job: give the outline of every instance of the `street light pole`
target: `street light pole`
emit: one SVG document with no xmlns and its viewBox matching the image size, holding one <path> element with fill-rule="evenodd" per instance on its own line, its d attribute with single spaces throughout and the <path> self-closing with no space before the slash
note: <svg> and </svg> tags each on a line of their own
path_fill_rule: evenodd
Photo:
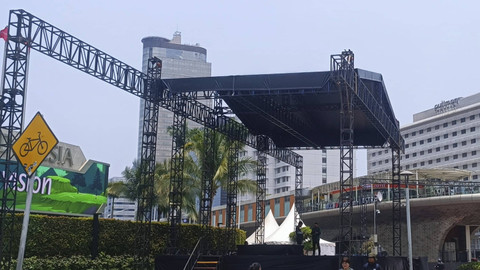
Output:
<svg viewBox="0 0 480 270">
<path fill-rule="evenodd" d="M 409 177 L 414 174 L 413 173 L 409 171 L 403 171 L 399 174 L 405 177 L 405 182 L 406 186 L 405 188 L 406 206 L 407 226 L 407 234 L 408 250 L 409 270 L 413 270 L 413 263 L 412 246 L 411 225 L 410 205 L 409 196 Z"/>
</svg>

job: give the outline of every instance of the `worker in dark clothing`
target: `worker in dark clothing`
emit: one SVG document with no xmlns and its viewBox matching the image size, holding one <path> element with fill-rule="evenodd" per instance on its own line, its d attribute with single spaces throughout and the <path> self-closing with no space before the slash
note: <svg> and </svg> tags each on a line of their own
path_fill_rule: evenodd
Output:
<svg viewBox="0 0 480 270">
<path fill-rule="evenodd" d="M 301 228 L 303 224 L 302 220 L 301 222 L 300 220 L 299 222 L 295 229 L 296 239 L 296 241 L 298 245 L 302 245 L 303 243 L 304 238 L 303 237 L 303 233 L 301 229 Z"/>
<path fill-rule="evenodd" d="M 314 225 L 311 230 L 312 238 L 313 252 L 313 256 L 315 256 L 315 251 L 318 246 L 318 253 L 319 257 L 321 254 L 320 241 L 320 237 L 321 231 L 317 222 L 315 222 Z"/>
<path fill-rule="evenodd" d="M 363 267 L 364 270 L 383 270 L 383 267 L 376 262 L 376 255 L 372 253 L 370 253 L 368 257 L 368 261 Z"/>
</svg>

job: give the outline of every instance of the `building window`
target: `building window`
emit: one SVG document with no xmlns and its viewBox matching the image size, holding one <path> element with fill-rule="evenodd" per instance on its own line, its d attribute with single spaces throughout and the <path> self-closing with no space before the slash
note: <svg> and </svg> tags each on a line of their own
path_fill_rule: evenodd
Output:
<svg viewBox="0 0 480 270">
<path fill-rule="evenodd" d="M 471 127 L 470 130 L 470 132 L 474 132 L 475 131 L 475 127 Z"/>
<path fill-rule="evenodd" d="M 375 157 L 376 155 L 375 151 L 373 154 L 372 152 L 372 157 Z"/>
<path fill-rule="evenodd" d="M 441 161 L 440 157 L 439 159 L 438 157 L 436 160 L 436 163 L 440 163 Z"/>
<path fill-rule="evenodd" d="M 456 125 L 456 120 L 453 120 L 452 123 L 452 125 Z"/>
<path fill-rule="evenodd" d="M 424 166 L 425 164 L 426 163 L 422 161 L 420 164 L 420 166 Z"/>
<path fill-rule="evenodd" d="M 471 145 L 472 144 L 476 143 L 476 139 L 472 139 L 471 141 Z"/>
<path fill-rule="evenodd" d="M 427 153 L 429 153 L 429 154 L 433 152 L 432 149 L 428 149 Z"/>
<path fill-rule="evenodd" d="M 444 136 L 444 139 L 448 138 L 448 134 L 444 134 L 443 138 Z"/>
<path fill-rule="evenodd" d="M 420 151 L 420 155 L 424 155 L 424 151 Z"/>
<path fill-rule="evenodd" d="M 428 164 L 432 164 L 433 162 L 433 160 L 428 160 Z"/>
<path fill-rule="evenodd" d="M 383 161 L 379 161 L 378 164 L 381 165 L 382 165 Z"/>
<path fill-rule="evenodd" d="M 471 115 L 470 118 L 470 120 L 474 120 L 475 119 L 475 115 Z"/>
<path fill-rule="evenodd" d="M 387 159 L 384 161 L 386 165 L 387 164 L 389 163 L 389 159 Z"/>
<path fill-rule="evenodd" d="M 472 167 L 477 167 L 477 163 L 472 163 Z"/>
<path fill-rule="evenodd" d="M 413 153 L 412 156 L 415 157 L 417 156 L 417 153 Z"/>
<path fill-rule="evenodd" d="M 427 127 L 427 132 L 430 132 L 431 131 L 431 127 L 429 127 L 428 129 Z"/>
<path fill-rule="evenodd" d="M 436 152 L 439 152 L 440 151 L 440 147 L 436 147 Z"/>
<path fill-rule="evenodd" d="M 448 150 L 449 148 L 448 144 L 447 146 L 446 144 L 444 147 L 444 150 Z"/>
<path fill-rule="evenodd" d="M 372 166 L 376 166 L 376 162 L 372 162 Z"/>
<path fill-rule="evenodd" d="M 462 157 L 464 158 L 467 157 L 467 153 L 462 153 Z"/>
<path fill-rule="evenodd" d="M 457 143 L 453 143 L 452 147 L 453 145 L 453 148 L 455 148 L 459 145 Z"/>
<path fill-rule="evenodd" d="M 449 159 L 448 155 L 447 157 L 444 158 L 444 161 L 448 161 Z"/>
<path fill-rule="evenodd" d="M 471 155 L 474 156 L 476 155 L 476 151 L 475 150 L 471 152 Z"/>
<path fill-rule="evenodd" d="M 435 128 L 435 130 L 438 130 L 439 129 L 439 125 L 436 125 Z"/>
<path fill-rule="evenodd" d="M 460 122 L 461 120 L 461 123 L 463 123 L 465 122 L 465 118 L 461 118 Z"/>
<path fill-rule="evenodd" d="M 416 146 L 416 142 L 413 142 L 412 145 L 412 147 Z"/>
<path fill-rule="evenodd" d="M 408 138 L 409 136 L 408 132 L 407 134 L 404 135 L 405 138 Z"/>
<path fill-rule="evenodd" d="M 461 132 L 461 134 L 466 134 L 466 129 L 462 129 Z"/>
<path fill-rule="evenodd" d="M 457 136 L 457 132 L 455 131 L 456 132 L 452 132 L 452 136 L 455 137 L 453 136 Z"/>
<path fill-rule="evenodd" d="M 416 132 L 414 132 L 416 131 L 412 132 L 412 137 L 415 136 L 416 136 Z"/>
<path fill-rule="evenodd" d="M 423 134 L 423 129 L 421 130 L 419 130 L 419 134 Z"/>
<path fill-rule="evenodd" d="M 410 165 L 407 165 L 405 167 L 407 171 L 410 167 Z"/>
<path fill-rule="evenodd" d="M 427 143 L 429 143 L 433 141 L 431 140 L 433 139 L 429 138 L 427 139 Z"/>
<path fill-rule="evenodd" d="M 456 153 L 454 156 L 453 154 L 453 159 L 458 159 L 458 155 Z"/>
<path fill-rule="evenodd" d="M 409 154 L 406 154 L 405 157 L 407 160 L 409 158 Z"/>
<path fill-rule="evenodd" d="M 440 136 L 436 136 L 435 139 L 437 141 L 439 141 L 440 140 Z"/>
<path fill-rule="evenodd" d="M 420 145 L 423 145 L 424 144 L 424 140 L 420 140 Z"/>
<path fill-rule="evenodd" d="M 409 148 L 409 144 L 407 144 L 406 143 L 405 148 Z"/>
<path fill-rule="evenodd" d="M 468 167 L 468 165 L 463 165 L 463 169 L 467 169 Z"/>
<path fill-rule="evenodd" d="M 446 127 L 448 127 L 448 123 L 444 123 L 443 125 L 444 129 Z"/>
<path fill-rule="evenodd" d="M 464 146 L 468 143 L 466 141 L 462 141 L 462 146 Z"/>
<path fill-rule="evenodd" d="M 474 175 L 473 178 L 474 180 L 478 179 L 478 175 Z"/>
<path fill-rule="evenodd" d="M 417 163 L 414 163 L 413 166 L 413 168 L 416 168 L 417 167 Z"/>
</svg>

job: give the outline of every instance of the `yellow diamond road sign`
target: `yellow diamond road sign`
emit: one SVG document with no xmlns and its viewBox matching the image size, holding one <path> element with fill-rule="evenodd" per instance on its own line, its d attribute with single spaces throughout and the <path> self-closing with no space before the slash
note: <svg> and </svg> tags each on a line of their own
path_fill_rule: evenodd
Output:
<svg viewBox="0 0 480 270">
<path fill-rule="evenodd" d="M 34 173 L 46 157 L 56 145 L 59 142 L 39 112 L 37 113 L 22 134 L 14 144 L 12 148 L 19 162 L 24 166 L 26 173 L 30 176 Z"/>
</svg>

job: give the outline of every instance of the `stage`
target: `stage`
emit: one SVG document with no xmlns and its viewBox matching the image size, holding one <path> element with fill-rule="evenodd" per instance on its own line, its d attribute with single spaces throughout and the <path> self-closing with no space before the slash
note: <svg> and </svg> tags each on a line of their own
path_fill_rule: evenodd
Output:
<svg viewBox="0 0 480 270">
<path fill-rule="evenodd" d="M 222 257 L 219 269 L 224 270 L 246 270 L 252 262 L 259 262 L 262 266 L 262 270 L 306 270 L 313 269 L 317 270 L 326 269 L 340 269 L 339 260 L 342 258 L 338 256 L 307 256 L 301 255 L 302 249 L 300 245 L 246 245 L 244 246 L 238 246 L 238 250 L 237 254 L 225 256 Z M 182 270 L 189 256 L 157 256 L 155 260 L 155 270 L 173 270 L 177 269 Z M 378 263 L 382 265 L 385 270 L 401 270 L 408 269 L 408 261 L 406 257 L 378 257 Z M 367 257 L 363 256 L 350 256 L 351 267 L 355 269 L 362 269 L 363 264 L 367 262 Z M 427 258 L 414 258 L 414 270 L 428 270 Z"/>
</svg>

